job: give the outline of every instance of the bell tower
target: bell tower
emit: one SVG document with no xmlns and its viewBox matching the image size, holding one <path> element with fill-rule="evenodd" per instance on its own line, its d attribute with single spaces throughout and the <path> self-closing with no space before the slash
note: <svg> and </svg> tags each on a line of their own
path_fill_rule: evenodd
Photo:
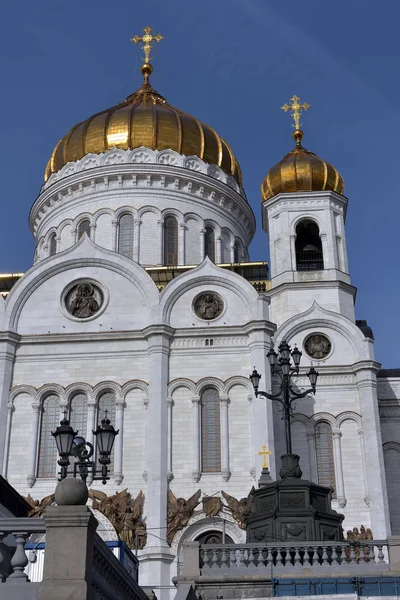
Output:
<svg viewBox="0 0 400 600">
<path fill-rule="evenodd" d="M 261 186 L 262 200 L 263 227 L 269 237 L 273 297 L 277 293 L 286 308 L 285 317 L 290 317 L 295 309 L 300 312 L 301 307 L 308 308 L 311 297 L 323 306 L 354 319 L 354 300 L 355 290 L 350 284 L 344 227 L 347 207 L 347 198 L 343 195 L 345 182 L 335 167 L 302 146 L 303 135 L 300 122 L 300 114 L 311 106 L 306 103 L 300 104 L 299 96 L 293 96 L 290 104 L 285 104 L 281 109 L 292 114 L 293 120 L 295 146 L 283 159 L 270 169 Z M 292 297 L 284 300 L 285 294 L 290 288 Z"/>
</svg>

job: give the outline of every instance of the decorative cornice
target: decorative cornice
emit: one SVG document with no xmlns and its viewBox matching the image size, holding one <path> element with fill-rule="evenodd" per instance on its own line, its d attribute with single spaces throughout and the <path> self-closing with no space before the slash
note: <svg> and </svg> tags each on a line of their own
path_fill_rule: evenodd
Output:
<svg viewBox="0 0 400 600">
<path fill-rule="evenodd" d="M 111 190 L 121 190 L 125 194 L 139 187 L 141 195 L 149 188 L 174 192 L 181 191 L 199 200 L 210 202 L 235 216 L 250 236 L 254 235 L 255 219 L 252 210 L 234 178 L 214 165 L 209 165 L 197 157 L 186 157 L 171 150 L 153 151 L 146 148 L 139 148 L 132 151 L 113 149 L 99 155 L 89 154 L 82 159 L 64 166 L 59 172 L 52 175 L 42 189 L 31 210 L 30 217 L 31 230 L 35 236 L 40 223 L 49 211 L 68 202 L 76 200 L 94 193 L 107 192 Z M 172 159 L 168 163 L 166 157 Z"/>
</svg>

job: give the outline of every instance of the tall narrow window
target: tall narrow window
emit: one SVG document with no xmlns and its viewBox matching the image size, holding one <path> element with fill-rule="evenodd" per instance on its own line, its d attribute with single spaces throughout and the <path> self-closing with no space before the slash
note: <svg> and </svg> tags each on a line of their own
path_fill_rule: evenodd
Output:
<svg viewBox="0 0 400 600">
<path fill-rule="evenodd" d="M 56 234 L 54 233 L 50 236 L 49 243 L 49 256 L 52 256 L 56 254 L 57 248 Z"/>
<path fill-rule="evenodd" d="M 204 390 L 201 396 L 201 457 L 202 471 L 206 473 L 209 472 L 221 472 L 220 412 L 220 401 L 218 391 L 212 387 Z"/>
<path fill-rule="evenodd" d="M 239 263 L 239 252 L 238 245 L 239 244 L 235 243 L 234 248 L 234 263 Z"/>
<path fill-rule="evenodd" d="M 130 214 L 126 213 L 121 216 L 119 220 L 118 243 L 118 252 L 129 258 L 133 259 L 133 246 L 134 224 L 134 217 Z"/>
<path fill-rule="evenodd" d="M 115 427 L 116 410 L 115 401 L 115 394 L 112 392 L 105 392 L 101 394 L 98 400 L 97 421 L 97 425 L 101 425 L 101 422 L 105 415 L 105 411 L 107 411 L 107 418 L 110 419 L 112 425 Z M 113 474 L 114 468 L 114 448 L 113 448 L 111 456 L 110 470 L 110 474 Z M 97 468 L 102 467 L 98 462 Z M 98 460 L 98 457 L 95 458 Z"/>
<path fill-rule="evenodd" d="M 80 222 L 78 226 L 77 237 L 78 240 L 86 233 L 90 239 L 90 223 L 89 219 L 85 219 Z"/>
<path fill-rule="evenodd" d="M 57 449 L 54 437 L 51 434 L 59 424 L 60 418 L 60 413 L 59 400 L 57 396 L 53 394 L 46 397 L 43 401 L 42 405 L 41 426 L 39 444 L 38 471 L 38 478 L 54 478 L 56 473 Z"/>
<path fill-rule="evenodd" d="M 175 217 L 170 216 L 165 219 L 164 226 L 164 262 L 165 266 L 173 266 L 178 264 L 178 225 L 177 221 Z"/>
<path fill-rule="evenodd" d="M 330 424 L 325 422 L 321 422 L 316 425 L 315 432 L 316 454 L 317 463 L 318 483 L 321 485 L 329 487 L 336 488 L 334 463 L 333 446 L 332 432 Z"/>
<path fill-rule="evenodd" d="M 205 256 L 208 256 L 211 261 L 215 262 L 215 235 L 214 230 L 210 227 L 206 227 L 205 232 Z"/>
<path fill-rule="evenodd" d="M 70 404 L 70 411 L 69 415 L 70 425 L 73 427 L 74 431 L 78 431 L 81 436 L 86 438 L 87 410 L 87 399 L 85 393 L 77 393 L 72 397 Z"/>
</svg>

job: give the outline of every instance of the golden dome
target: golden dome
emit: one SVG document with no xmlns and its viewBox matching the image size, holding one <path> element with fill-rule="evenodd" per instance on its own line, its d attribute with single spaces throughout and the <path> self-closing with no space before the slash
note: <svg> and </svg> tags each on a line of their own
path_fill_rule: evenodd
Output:
<svg viewBox="0 0 400 600">
<path fill-rule="evenodd" d="M 313 153 L 304 148 L 301 143 L 303 136 L 303 132 L 298 129 L 292 134 L 296 142 L 295 148 L 290 152 L 279 162 L 269 170 L 261 185 L 262 201 L 266 201 L 280 193 L 288 193 L 302 191 L 334 191 L 342 195 L 344 191 L 344 182 L 342 177 L 334 166 L 325 161 Z"/>
<path fill-rule="evenodd" d="M 141 69 L 145 78 L 143 85 L 121 103 L 94 115 L 74 127 L 57 144 L 47 165 L 45 173 L 45 182 L 54 173 L 61 169 L 66 163 L 80 159 L 89 153 L 100 154 L 111 148 L 132 149 L 143 146 L 153 150 L 171 149 L 186 156 L 195 155 L 206 162 L 217 165 L 226 173 L 232 175 L 241 187 L 242 180 L 240 167 L 228 144 L 210 127 L 202 123 L 193 117 L 172 106 L 157 92 L 152 88 L 148 80 L 152 69 L 151 65 L 147 63 Z"/>
</svg>

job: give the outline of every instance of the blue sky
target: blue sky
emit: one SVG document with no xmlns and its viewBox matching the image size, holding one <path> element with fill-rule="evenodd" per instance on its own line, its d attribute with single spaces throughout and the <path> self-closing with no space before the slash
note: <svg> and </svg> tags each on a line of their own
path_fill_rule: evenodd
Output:
<svg viewBox="0 0 400 600">
<path fill-rule="evenodd" d="M 171 103 L 214 127 L 231 145 L 242 167 L 245 188 L 258 222 L 258 231 L 250 249 L 252 261 L 268 259 L 268 238 L 261 228 L 259 187 L 266 172 L 292 147 L 290 118 L 278 109 L 295 93 L 313 106 L 302 119 L 305 133 L 304 145 L 335 165 L 344 177 L 349 206 L 346 232 L 352 283 L 358 287 L 356 318 L 367 319 L 376 336 L 376 357 L 387 367 L 400 366 L 397 352 L 399 332 L 399 194 L 398 174 L 399 136 L 399 34 L 400 3 L 386 2 L 382 11 L 370 0 L 315 0 L 275 2 L 268 0 L 185 0 L 110 1 L 100 0 L 3 0 L 0 28 L 0 52 L 2 139 L 0 146 L 0 198 L 2 210 L 0 272 L 26 271 L 32 265 L 33 241 L 27 223 L 29 211 L 42 183 L 45 165 L 56 142 L 77 122 L 123 99 L 141 84 L 139 51 L 128 40 L 148 24 L 166 37 L 155 50 L 152 84 Z"/>
</svg>

